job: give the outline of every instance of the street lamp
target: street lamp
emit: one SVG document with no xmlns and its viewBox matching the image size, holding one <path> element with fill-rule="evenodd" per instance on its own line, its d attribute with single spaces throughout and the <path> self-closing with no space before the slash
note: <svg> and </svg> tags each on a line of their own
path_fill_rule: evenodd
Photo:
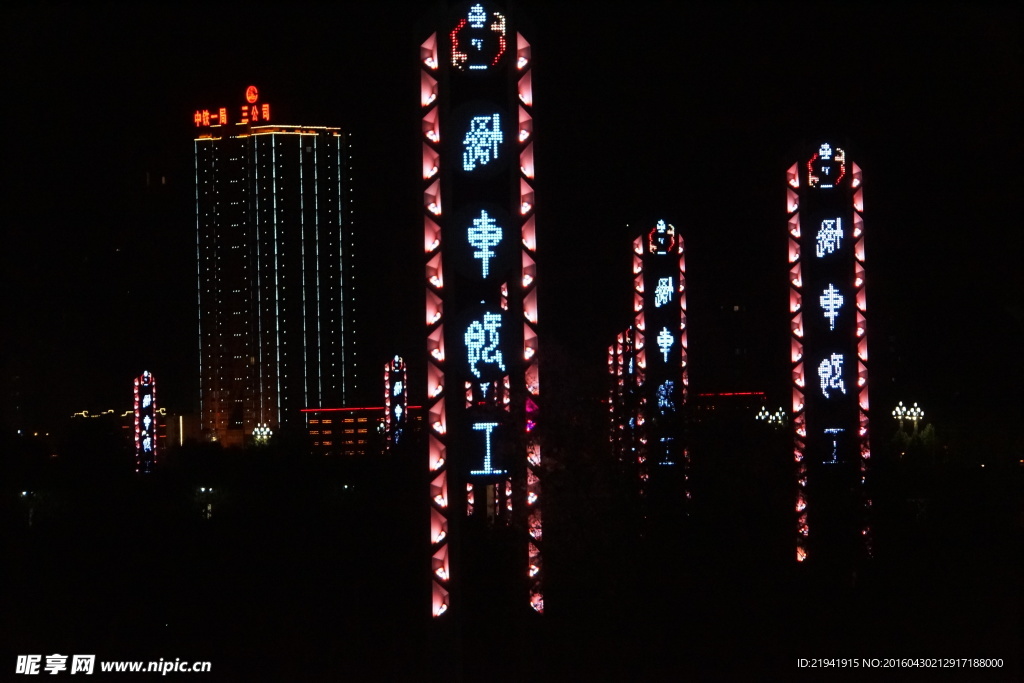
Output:
<svg viewBox="0 0 1024 683">
<path fill-rule="evenodd" d="M 898 422 L 902 428 L 904 421 L 911 421 L 915 430 L 916 430 L 919 421 L 923 420 L 924 415 L 923 411 L 916 402 L 910 408 L 906 407 L 901 400 L 891 414 Z"/>
<path fill-rule="evenodd" d="M 253 432 L 254 439 L 257 444 L 266 444 L 272 435 L 272 431 L 266 423 L 257 425 Z"/>
</svg>

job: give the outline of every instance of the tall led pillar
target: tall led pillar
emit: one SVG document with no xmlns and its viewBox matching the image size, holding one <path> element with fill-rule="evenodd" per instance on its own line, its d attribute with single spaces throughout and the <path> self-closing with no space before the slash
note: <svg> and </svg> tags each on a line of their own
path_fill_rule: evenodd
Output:
<svg viewBox="0 0 1024 683">
<path fill-rule="evenodd" d="M 800 562 L 848 562 L 871 550 L 871 531 L 867 512 L 872 504 L 866 486 L 870 457 L 863 195 L 861 168 L 851 160 L 847 145 L 830 139 L 813 144 L 787 172 L 787 195 L 791 332 L 792 408 L 797 493 L 795 506 L 796 560 Z"/>
<path fill-rule="evenodd" d="M 156 398 L 156 392 L 155 379 L 149 371 L 144 371 L 139 377 L 134 380 L 134 448 L 136 460 L 136 473 L 148 474 L 152 472 L 157 460 L 158 448 Z"/>
<path fill-rule="evenodd" d="M 426 290 L 428 449 L 432 600 L 432 613 L 437 619 L 463 608 L 458 597 L 490 578 L 521 596 L 522 604 L 543 613 L 542 529 L 540 479 L 541 454 L 536 431 L 540 415 L 537 330 L 537 294 L 531 49 L 508 15 L 494 3 L 459 4 L 420 47 L 422 185 Z"/>
</svg>

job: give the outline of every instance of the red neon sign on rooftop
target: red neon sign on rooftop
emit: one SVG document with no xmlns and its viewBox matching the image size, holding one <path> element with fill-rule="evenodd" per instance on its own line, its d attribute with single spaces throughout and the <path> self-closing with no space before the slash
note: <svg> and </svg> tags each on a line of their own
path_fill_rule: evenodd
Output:
<svg viewBox="0 0 1024 683">
<path fill-rule="evenodd" d="M 240 106 L 240 116 L 237 125 L 245 125 L 261 121 L 269 121 L 271 116 L 269 102 L 258 103 L 259 92 L 255 85 L 251 85 L 246 88 L 245 97 L 246 102 Z M 196 127 L 224 126 L 230 123 L 227 107 L 221 107 L 216 109 L 195 110 L 193 118 Z"/>
</svg>

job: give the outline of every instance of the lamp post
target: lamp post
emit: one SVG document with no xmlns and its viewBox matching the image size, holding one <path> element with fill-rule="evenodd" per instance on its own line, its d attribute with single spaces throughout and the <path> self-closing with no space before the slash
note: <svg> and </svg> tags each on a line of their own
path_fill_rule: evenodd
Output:
<svg viewBox="0 0 1024 683">
<path fill-rule="evenodd" d="M 917 430 L 918 424 L 923 419 L 924 415 L 923 409 L 915 402 L 912 407 L 907 408 L 901 400 L 891 414 L 898 421 L 901 428 L 903 427 L 905 421 L 911 422 L 915 431 Z"/>
<path fill-rule="evenodd" d="M 273 433 L 267 423 L 257 425 L 253 432 L 254 441 L 258 445 L 266 445 Z"/>
</svg>

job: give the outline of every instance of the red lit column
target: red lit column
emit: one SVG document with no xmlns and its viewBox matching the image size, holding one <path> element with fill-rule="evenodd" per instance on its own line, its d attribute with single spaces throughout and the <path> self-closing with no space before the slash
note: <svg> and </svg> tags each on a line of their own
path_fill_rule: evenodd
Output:
<svg viewBox="0 0 1024 683">
<path fill-rule="evenodd" d="M 462 5 L 420 47 L 421 154 L 426 294 L 428 465 L 430 472 L 433 616 L 440 617 L 458 604 L 460 590 L 478 590 L 490 573 L 467 578 L 463 550 L 478 542 L 485 545 L 510 537 L 486 530 L 504 527 L 523 530 L 516 541 L 516 573 L 523 569 L 524 603 L 540 614 L 543 610 L 542 456 L 538 428 L 541 422 L 535 214 L 532 67 L 530 45 L 496 6 L 479 2 Z M 489 565 L 491 572 L 505 574 L 500 565 Z"/>
<path fill-rule="evenodd" d="M 156 393 L 155 380 L 150 372 L 145 371 L 134 380 L 134 441 L 136 461 L 136 473 L 151 473 L 157 461 L 158 443 L 158 416 L 156 408 Z"/>
<path fill-rule="evenodd" d="M 826 140 L 807 150 L 806 161 L 793 164 L 787 171 L 788 252 L 789 256 L 792 405 L 797 492 L 795 504 L 797 562 L 804 562 L 819 554 L 833 558 L 852 559 L 862 550 L 871 555 L 871 535 L 868 514 L 871 503 L 866 486 L 870 459 L 863 197 L 861 169 L 850 160 L 846 149 Z"/>
</svg>

